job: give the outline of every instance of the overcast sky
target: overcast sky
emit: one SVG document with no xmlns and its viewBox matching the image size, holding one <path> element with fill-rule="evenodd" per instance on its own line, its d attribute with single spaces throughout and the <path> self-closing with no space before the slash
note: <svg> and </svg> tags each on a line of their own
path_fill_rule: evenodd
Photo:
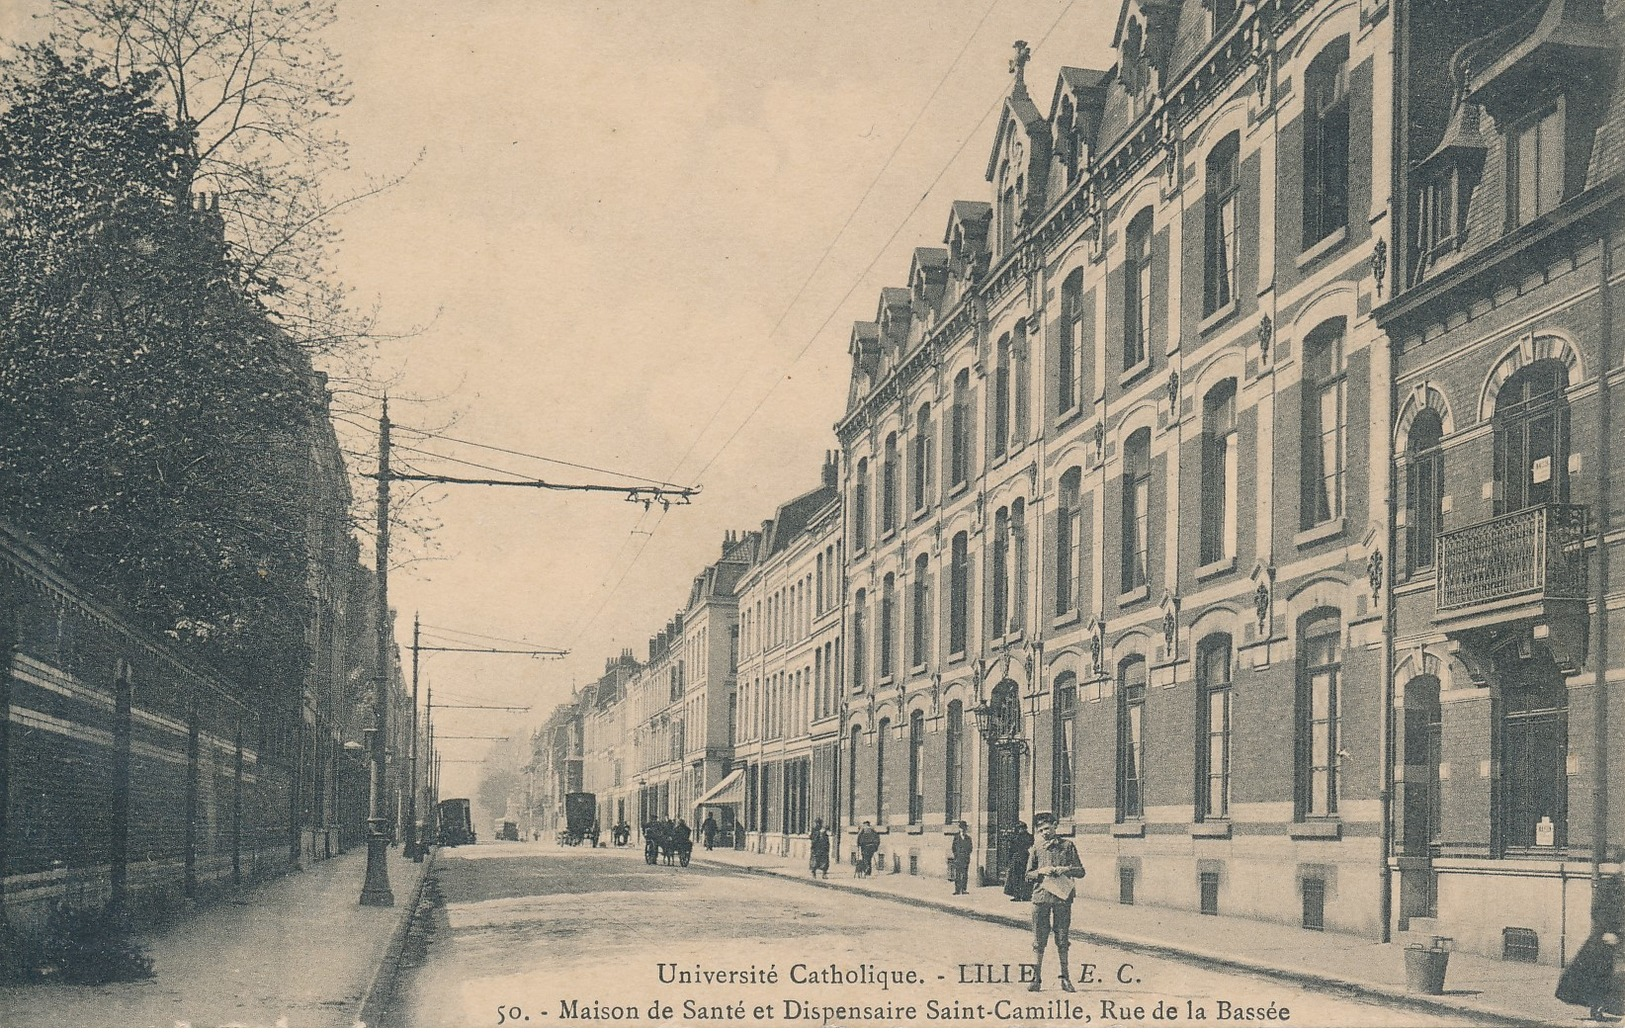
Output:
<svg viewBox="0 0 1625 1032">
<path fill-rule="evenodd" d="M 800 0 L 568 3 L 539 0 L 341 0 L 332 39 L 354 84 L 354 100 L 338 117 L 356 178 L 411 172 L 402 186 L 344 215 L 340 271 L 364 301 L 378 301 L 387 324 L 428 328 L 387 353 L 404 396 L 391 415 L 408 426 L 440 426 L 455 415 L 454 437 L 705 488 L 693 506 L 649 513 L 615 496 L 454 487 L 435 508 L 439 559 L 398 572 L 391 585 L 404 645 L 415 609 L 426 624 L 570 648 L 565 661 L 435 654 L 423 667 L 439 698 L 536 706 L 529 714 L 445 710 L 436 720 L 445 735 L 523 734 L 624 646 L 643 659 L 648 639 L 685 601 L 692 576 L 717 555 L 724 530 L 757 527 L 781 501 L 813 487 L 846 399 L 850 322 L 873 317 L 878 289 L 903 284 L 913 246 L 939 245 L 952 199 L 986 199 L 991 110 L 1008 85 L 1012 40 L 1034 45 L 1027 76 L 1035 102 L 1046 112 L 1060 65 L 1105 66 L 1117 0 L 975 0 L 897 4 Z M 445 443 L 427 447 L 536 477 L 603 480 L 602 476 Z M 443 795 L 473 794 L 475 764 L 447 764 Z M 21 0 L 0 0 L 0 30 L 19 35 Z M 477 758 L 489 742 L 445 741 L 448 758 Z"/>
</svg>

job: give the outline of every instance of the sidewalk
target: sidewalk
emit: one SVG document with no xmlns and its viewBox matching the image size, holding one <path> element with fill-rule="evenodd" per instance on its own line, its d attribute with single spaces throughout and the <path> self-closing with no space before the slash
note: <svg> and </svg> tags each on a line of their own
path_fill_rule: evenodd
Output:
<svg viewBox="0 0 1625 1032">
<path fill-rule="evenodd" d="M 155 963 L 154 979 L 96 987 L 49 985 L 0 988 L 0 1025 L 11 1027 L 52 1026 L 352 1026 L 396 928 L 406 914 L 427 864 L 412 864 L 393 846 L 389 852 L 389 876 L 396 903 L 393 908 L 360 907 L 358 901 L 366 864 L 366 849 L 359 848 L 202 908 L 140 938 Z"/>
<path fill-rule="evenodd" d="M 1451 955 L 1444 996 L 1429 996 L 1405 990 L 1404 940 L 1384 945 L 1342 933 L 1313 931 L 1232 917 L 1210 916 L 1151 906 L 1126 906 L 1080 897 L 1073 907 L 1073 939 L 1279 979 L 1316 988 L 1348 992 L 1372 1001 L 1397 1003 L 1476 1022 L 1520 1026 L 1573 1026 L 1583 1019 L 1583 1010 L 1560 1003 L 1552 995 L 1559 973 L 1554 967 L 1500 961 L 1463 953 Z M 810 882 L 804 859 L 726 850 L 695 853 L 695 860 L 809 882 L 822 888 L 873 896 L 1025 929 L 1029 927 L 1029 905 L 1011 902 L 997 886 L 973 888 L 968 896 L 955 897 L 946 878 L 889 874 L 858 880 L 846 865 L 834 864 L 829 881 Z"/>
</svg>

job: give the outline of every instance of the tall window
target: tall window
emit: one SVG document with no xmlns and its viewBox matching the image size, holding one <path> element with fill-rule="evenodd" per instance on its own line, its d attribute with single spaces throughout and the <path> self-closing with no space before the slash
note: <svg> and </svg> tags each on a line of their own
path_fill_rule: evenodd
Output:
<svg viewBox="0 0 1625 1032">
<path fill-rule="evenodd" d="M 876 824 L 884 825 L 887 821 L 886 774 L 886 743 L 890 733 L 891 720 L 883 718 L 878 722 L 876 736 L 876 781 L 875 788 Z"/>
<path fill-rule="evenodd" d="M 1548 845 L 1542 834 L 1542 824 L 1550 824 L 1552 848 L 1566 846 L 1567 777 L 1566 772 L 1568 745 L 1567 692 L 1560 681 L 1550 684 L 1519 684 L 1502 687 L 1502 770 L 1517 773 L 1501 779 L 1501 836 L 1505 846 L 1522 848 Z"/>
<path fill-rule="evenodd" d="M 1204 283 L 1204 315 L 1211 315 L 1233 302 L 1238 295 L 1237 270 L 1239 258 L 1239 240 L 1237 232 L 1239 197 L 1239 133 L 1233 133 L 1218 143 L 1209 154 L 1206 164 Z"/>
<path fill-rule="evenodd" d="M 900 498 L 899 485 L 899 458 L 896 432 L 889 433 L 885 441 L 883 456 L 881 494 L 881 518 L 883 535 L 896 530 Z"/>
<path fill-rule="evenodd" d="M 1135 216 L 1128 226 L 1125 266 L 1124 342 L 1123 367 L 1129 369 L 1148 360 L 1153 296 L 1151 277 L 1152 271 L 1152 210 L 1148 207 Z"/>
<path fill-rule="evenodd" d="M 1011 432 L 1011 445 L 1012 449 L 1025 440 L 1029 431 L 1029 348 L 1027 323 L 1017 324 L 1012 341 L 1011 360 L 1012 427 Z"/>
<path fill-rule="evenodd" d="M 1083 307 L 1082 294 L 1083 271 L 1078 269 L 1068 276 L 1062 286 L 1061 303 L 1061 326 L 1057 352 L 1057 412 L 1066 413 L 1080 405 L 1079 372 L 1083 359 L 1082 350 Z"/>
<path fill-rule="evenodd" d="M 1235 446 L 1235 418 L 1236 384 L 1234 380 L 1225 380 L 1211 389 L 1203 401 L 1200 560 L 1203 564 L 1215 562 L 1234 555 L 1236 544 L 1236 507 L 1235 503 L 1237 450 Z"/>
<path fill-rule="evenodd" d="M 1306 616 L 1300 626 L 1300 671 L 1297 704 L 1297 756 L 1298 808 L 1300 816 L 1315 817 L 1336 815 L 1338 797 L 1337 770 L 1341 624 L 1336 610 L 1318 610 Z"/>
<path fill-rule="evenodd" d="M 951 419 L 950 462 L 950 478 L 955 488 L 968 482 L 971 432 L 971 397 L 969 381 L 969 369 L 959 371 L 954 380 Z"/>
<path fill-rule="evenodd" d="M 949 593 L 950 597 L 949 653 L 957 655 L 965 653 L 968 634 L 968 607 L 969 573 L 968 538 L 966 532 L 961 532 L 952 539 L 950 559 Z"/>
<path fill-rule="evenodd" d="M 1510 136 L 1508 149 L 1509 169 L 1509 210 L 1512 222 L 1518 225 L 1526 224 L 1557 207 L 1562 201 L 1565 175 L 1564 106 L 1560 100 L 1547 106 L 1515 128 Z"/>
<path fill-rule="evenodd" d="M 1442 505 L 1444 482 L 1444 458 L 1441 445 L 1442 423 L 1437 411 L 1424 407 L 1414 418 L 1408 435 L 1407 462 L 1407 555 L 1409 572 L 1413 574 L 1433 567 L 1438 536 L 1442 521 Z"/>
<path fill-rule="evenodd" d="M 1117 756 L 1117 815 L 1119 821 L 1140 818 L 1144 816 L 1143 722 L 1146 692 L 1146 669 L 1143 657 L 1133 656 L 1124 660 L 1119 669 Z"/>
<path fill-rule="evenodd" d="M 852 642 L 852 684 L 856 687 L 864 686 L 866 680 L 865 659 L 867 651 L 866 604 L 866 590 L 858 589 L 855 594 L 853 603 L 851 636 Z"/>
<path fill-rule="evenodd" d="M 1327 46 L 1312 62 L 1304 77 L 1305 97 L 1304 134 L 1304 209 L 1303 246 L 1307 248 L 1348 224 L 1350 129 L 1348 89 L 1348 39 L 1343 37 Z"/>
<path fill-rule="evenodd" d="M 1059 485 L 1056 531 L 1055 569 L 1056 573 L 1055 598 L 1057 615 L 1064 615 L 1073 611 L 1080 603 L 1079 565 L 1081 561 L 1082 535 L 1081 467 L 1072 467 L 1062 474 Z"/>
<path fill-rule="evenodd" d="M 1017 190 L 1010 179 L 1010 169 L 1007 162 L 1003 168 L 1000 179 L 1002 187 L 999 197 L 999 223 L 998 227 L 1000 250 L 1001 255 L 1008 253 L 1012 245 L 1015 231 Z"/>
<path fill-rule="evenodd" d="M 869 467 L 867 458 L 858 460 L 854 482 L 853 516 L 852 537 L 857 551 L 861 551 L 867 546 L 869 531 Z"/>
<path fill-rule="evenodd" d="M 912 445 L 911 508 L 917 512 L 923 510 L 928 503 L 931 468 L 931 416 L 929 404 L 922 404 L 916 414 L 914 435 Z"/>
<path fill-rule="evenodd" d="M 1567 369 L 1560 360 L 1544 359 L 1523 368 L 1504 383 L 1496 397 L 1493 418 L 1497 493 L 1496 514 L 1512 513 L 1533 505 L 1567 501 L 1569 494 L 1569 419 L 1566 399 Z"/>
<path fill-rule="evenodd" d="M 915 560 L 912 585 L 913 601 L 912 607 L 911 666 L 917 668 L 926 666 L 930 640 L 929 591 L 929 556 L 922 552 Z"/>
<path fill-rule="evenodd" d="M 992 636 L 1001 638 L 1007 629 L 1010 532 L 1009 527 L 1009 509 L 1000 507 L 995 515 L 993 547 L 992 551 L 991 602 Z"/>
<path fill-rule="evenodd" d="M 883 577 L 880 622 L 880 642 L 879 675 L 882 680 L 893 677 L 896 642 L 897 604 L 895 585 L 895 575 L 888 573 Z"/>
<path fill-rule="evenodd" d="M 963 706 L 960 701 L 949 702 L 946 720 L 945 739 L 946 759 L 944 784 L 945 792 L 945 820 L 950 823 L 958 821 L 962 809 L 963 761 Z"/>
<path fill-rule="evenodd" d="M 1122 536 L 1122 591 L 1129 592 L 1148 585 L 1150 457 L 1150 430 L 1143 428 L 1131 434 L 1124 448 Z"/>
<path fill-rule="evenodd" d="M 825 596 L 826 585 L 825 580 L 825 556 L 821 553 L 815 558 L 815 607 L 817 612 L 822 613 L 826 607 Z"/>
<path fill-rule="evenodd" d="M 857 806 L 857 794 L 858 780 L 857 771 L 862 732 L 860 727 L 854 726 L 850 729 L 849 740 L 848 785 L 847 811 L 849 824 L 856 825 L 859 820 Z"/>
<path fill-rule="evenodd" d="M 925 744 L 925 719 L 922 711 L 916 709 L 911 715 L 909 724 L 910 746 L 909 771 L 909 825 L 919 825 L 923 823 L 924 804 L 923 767 Z"/>
<path fill-rule="evenodd" d="M 1341 319 L 1326 322 L 1309 334 L 1304 343 L 1302 488 L 1301 523 L 1305 529 L 1342 516 L 1343 497 L 1345 393 L 1343 324 Z"/>
<path fill-rule="evenodd" d="M 1197 819 L 1227 817 L 1230 797 L 1231 665 L 1231 640 L 1228 635 L 1215 634 L 1203 639 L 1198 648 L 1197 657 L 1198 738 Z"/>
<path fill-rule="evenodd" d="M 996 346 L 993 379 L 992 415 L 993 421 L 991 448 L 992 456 L 1001 456 L 1005 454 L 1010 433 L 1011 399 L 1010 395 L 1011 377 L 1011 337 L 1007 334 L 1000 338 Z"/>
<path fill-rule="evenodd" d="M 1054 709 L 1054 740 L 1052 776 L 1052 796 L 1054 812 L 1061 817 L 1071 816 L 1076 810 L 1075 789 L 1075 753 L 1077 710 L 1076 676 L 1069 672 L 1060 675 L 1055 684 Z"/>
<path fill-rule="evenodd" d="M 1025 508 L 1023 499 L 1017 499 L 1010 505 L 1010 597 L 1007 627 L 1012 634 L 1025 630 L 1028 564 L 1027 537 L 1025 527 Z"/>
</svg>

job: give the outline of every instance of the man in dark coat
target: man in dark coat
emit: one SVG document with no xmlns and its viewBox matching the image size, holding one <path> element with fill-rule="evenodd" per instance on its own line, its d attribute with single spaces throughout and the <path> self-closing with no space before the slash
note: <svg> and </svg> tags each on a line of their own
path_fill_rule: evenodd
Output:
<svg viewBox="0 0 1625 1032">
<path fill-rule="evenodd" d="M 1590 934 L 1561 976 L 1555 992 L 1556 997 L 1564 1002 L 1588 1007 L 1590 1020 L 1601 1021 L 1610 1015 L 1625 1013 L 1615 979 L 1614 967 L 1625 916 L 1625 889 L 1618 876 L 1607 876 L 1597 883 L 1593 893 Z"/>
<path fill-rule="evenodd" d="M 830 863 L 831 840 L 822 820 L 818 817 L 815 821 L 810 837 L 810 850 L 809 865 L 811 877 L 816 878 L 822 872 L 824 879 L 828 879 Z"/>
<path fill-rule="evenodd" d="M 951 863 L 954 881 L 954 895 L 968 895 L 968 873 L 972 858 L 973 842 L 966 821 L 962 820 L 958 822 L 956 833 L 951 841 Z"/>
<path fill-rule="evenodd" d="M 704 848 L 708 851 L 713 850 L 718 829 L 718 825 L 713 814 L 708 813 L 701 826 Z"/>
<path fill-rule="evenodd" d="M 1034 840 L 1025 823 L 1018 821 L 1015 830 L 1010 834 L 1009 851 L 1009 866 L 1004 891 L 1013 901 L 1024 902 L 1031 899 L 1032 888 L 1025 878 L 1031 850 Z"/>
<path fill-rule="evenodd" d="M 873 827 L 871 821 L 864 821 L 857 837 L 857 844 L 860 856 L 857 872 L 859 877 L 869 877 L 872 873 L 874 856 L 878 849 L 880 842 L 879 834 Z"/>
<path fill-rule="evenodd" d="M 1043 959 L 1048 940 L 1053 932 L 1059 961 L 1059 985 L 1064 992 L 1075 992 L 1068 969 L 1069 939 L 1072 904 L 1076 891 L 1075 882 L 1084 877 L 1085 871 L 1073 842 L 1057 834 L 1057 822 L 1053 813 L 1042 811 L 1035 815 L 1035 821 L 1042 843 L 1032 848 L 1026 878 L 1034 886 L 1032 897 L 1035 959 L 1030 991 L 1041 991 Z"/>
</svg>

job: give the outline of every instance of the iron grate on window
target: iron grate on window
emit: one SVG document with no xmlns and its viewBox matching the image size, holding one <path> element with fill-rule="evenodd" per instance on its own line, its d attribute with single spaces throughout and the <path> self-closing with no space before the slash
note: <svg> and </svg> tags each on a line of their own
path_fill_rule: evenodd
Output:
<svg viewBox="0 0 1625 1032">
<path fill-rule="evenodd" d="M 1218 872 L 1203 872 L 1199 874 L 1200 896 L 1200 914 L 1216 916 L 1218 912 L 1218 903 L 1220 879 Z"/>
<path fill-rule="evenodd" d="M 919 874 L 920 860 L 920 853 L 916 850 L 911 850 L 909 854 L 909 874 L 916 876 Z"/>
<path fill-rule="evenodd" d="M 1324 930 L 1325 888 L 1324 878 L 1304 878 L 1302 882 L 1302 928 L 1312 930 Z"/>
<path fill-rule="evenodd" d="M 1132 867 L 1122 867 L 1119 871 L 1119 902 L 1123 905 L 1134 905 L 1135 899 L 1135 873 Z"/>
<path fill-rule="evenodd" d="M 1510 927 L 1503 928 L 1503 960 L 1533 964 L 1539 962 L 1539 942 L 1537 933 L 1532 928 Z"/>
</svg>

